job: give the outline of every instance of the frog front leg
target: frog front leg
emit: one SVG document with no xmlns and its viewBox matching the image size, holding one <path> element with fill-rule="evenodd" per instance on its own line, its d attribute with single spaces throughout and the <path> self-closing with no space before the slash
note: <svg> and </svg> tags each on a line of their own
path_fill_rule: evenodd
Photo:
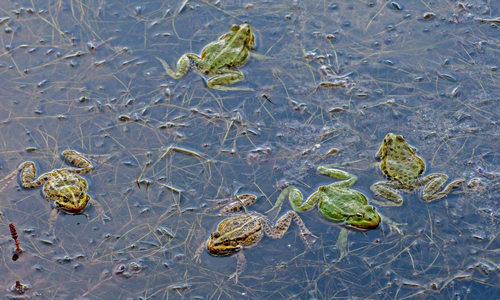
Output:
<svg viewBox="0 0 500 300">
<path fill-rule="evenodd" d="M 104 210 L 100 204 L 100 203 L 93 199 L 89 197 L 88 200 L 98 213 L 104 225 L 105 221 L 109 221 L 112 219 L 108 216 L 107 216 Z"/>
<path fill-rule="evenodd" d="M 342 227 L 337 239 L 336 245 L 339 250 L 339 257 L 337 261 L 338 262 L 339 262 L 347 255 L 348 249 L 348 237 L 349 231 L 344 227 Z"/>
<path fill-rule="evenodd" d="M 194 254 L 193 259 L 194 260 L 198 263 L 201 263 L 201 256 L 205 248 L 206 250 L 207 246 L 207 241 L 204 241 L 197 249 L 195 252 L 195 256 Z"/>
<path fill-rule="evenodd" d="M 355 184 L 358 178 L 356 175 L 337 169 L 329 168 L 328 169 L 329 165 L 324 165 L 326 166 L 321 166 L 316 169 L 320 173 L 336 179 L 340 179 L 343 181 L 333 183 L 328 186 L 337 187 L 349 187 Z"/>
<path fill-rule="evenodd" d="M 73 173 L 82 174 L 88 173 L 93 170 L 93 166 L 89 159 L 88 159 L 82 155 L 78 152 L 73 150 L 66 150 L 62 152 L 62 154 L 69 163 L 79 168 L 77 169 L 69 169 L 67 170 Z"/>
<path fill-rule="evenodd" d="M 59 211 L 55 206 L 51 211 L 48 222 L 49 224 L 49 234 L 50 236 L 54 236 L 55 234 L 55 227 Z"/>
<path fill-rule="evenodd" d="M 41 175 L 38 179 L 34 179 L 36 178 L 36 168 L 34 163 L 30 161 L 21 164 L 19 168 L 21 172 L 21 178 L 22 186 L 25 188 L 33 188 L 38 187 L 45 183 L 46 181 L 49 177 L 50 173 L 48 173 Z"/>
<path fill-rule="evenodd" d="M 448 179 L 448 176 L 444 174 L 430 174 L 422 179 L 419 184 L 424 186 L 423 191 L 423 200 L 429 202 L 442 198 L 448 194 L 452 189 L 458 186 L 466 180 L 460 179 L 454 181 L 449 184 L 440 192 L 437 192 L 442 189 Z"/>
<path fill-rule="evenodd" d="M 254 90 L 250 88 L 232 87 L 228 87 L 224 85 L 233 84 L 242 81 L 246 78 L 243 73 L 239 71 L 230 69 L 220 69 L 214 76 L 208 79 L 207 83 L 207 87 L 219 90 Z"/>
<path fill-rule="evenodd" d="M 398 190 L 404 188 L 399 182 L 395 181 L 381 181 L 377 182 L 370 187 L 370 190 L 379 196 L 389 201 L 383 201 L 372 200 L 373 203 L 383 206 L 401 206 L 404 201 Z"/>
<path fill-rule="evenodd" d="M 169 66 L 163 59 L 156 57 L 162 64 L 162 65 L 169 76 L 175 79 L 177 79 L 181 78 L 186 74 L 189 69 L 191 65 L 193 65 L 197 66 L 197 65 L 201 59 L 200 57 L 194 54 L 189 53 L 181 56 L 181 57 L 178 61 L 176 67 L 176 71 L 173 71 Z"/>
</svg>

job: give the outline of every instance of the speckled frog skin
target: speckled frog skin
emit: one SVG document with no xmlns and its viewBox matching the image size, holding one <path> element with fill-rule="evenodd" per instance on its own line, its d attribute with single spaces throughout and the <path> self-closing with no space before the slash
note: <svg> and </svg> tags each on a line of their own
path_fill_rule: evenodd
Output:
<svg viewBox="0 0 500 300">
<path fill-rule="evenodd" d="M 402 135 L 397 135 L 393 133 L 388 133 L 385 137 L 383 142 L 376 156 L 381 158 L 380 168 L 382 172 L 391 181 L 381 181 L 376 183 L 371 186 L 371 190 L 377 195 L 391 202 L 375 202 L 381 205 L 403 205 L 403 199 L 399 191 L 411 192 L 419 189 L 423 189 L 423 200 L 427 202 L 431 202 L 446 196 L 452 189 L 459 186 L 465 179 L 460 179 L 453 181 L 444 188 L 448 175 L 436 173 L 421 177 L 425 169 L 425 165 L 423 161 L 415 152 L 416 149 L 410 146 Z"/>
<path fill-rule="evenodd" d="M 249 88 L 226 87 L 226 85 L 233 84 L 244 80 L 245 77 L 243 73 L 233 68 L 243 65 L 246 61 L 249 55 L 248 50 L 255 48 L 255 39 L 252 28 L 249 24 L 242 24 L 240 25 L 232 25 L 231 30 L 220 37 L 218 41 L 215 41 L 207 45 L 202 51 L 201 56 L 190 53 L 182 55 L 176 66 L 176 71 L 173 71 L 163 59 L 157 58 L 162 64 L 168 75 L 176 79 L 182 78 L 186 74 L 190 67 L 197 69 L 203 75 L 209 77 L 207 84 L 208 87 L 220 90 L 249 90 Z"/>
<path fill-rule="evenodd" d="M 311 246 L 307 238 L 314 237 L 312 233 L 308 230 L 300 217 L 294 211 L 289 211 L 279 219 L 274 226 L 267 217 L 257 212 L 243 213 L 239 213 L 221 221 L 217 227 L 216 231 L 212 233 L 206 242 L 202 243 L 196 252 L 194 257 L 199 263 L 201 260 L 201 255 L 205 247 L 213 256 L 224 256 L 236 254 L 237 262 L 236 272 L 231 277 L 237 282 L 240 275 L 244 270 L 246 266 L 246 260 L 243 253 L 243 249 L 250 248 L 256 245 L 263 238 L 264 234 L 274 239 L 279 239 L 286 233 L 293 219 L 300 229 L 300 235 L 306 245 Z M 221 209 L 220 214 L 227 215 L 238 212 L 241 209 L 252 204 L 256 201 L 257 197 L 250 194 L 244 194 L 237 197 L 236 201 L 230 203 Z"/>
<path fill-rule="evenodd" d="M 43 185 L 43 194 L 48 201 L 55 204 L 49 219 L 49 232 L 54 233 L 54 227 L 57 216 L 58 210 L 62 210 L 69 214 L 79 214 L 83 212 L 89 202 L 90 202 L 104 219 L 108 219 L 99 203 L 91 198 L 87 193 L 88 184 L 84 178 L 78 175 L 90 172 L 93 168 L 91 162 L 75 150 L 67 150 L 62 152 L 67 161 L 78 168 L 69 168 L 57 169 L 43 174 L 36 178 L 36 168 L 34 163 L 30 161 L 22 163 L 19 168 L 21 172 L 21 180 L 23 188 L 35 188 Z"/>
</svg>

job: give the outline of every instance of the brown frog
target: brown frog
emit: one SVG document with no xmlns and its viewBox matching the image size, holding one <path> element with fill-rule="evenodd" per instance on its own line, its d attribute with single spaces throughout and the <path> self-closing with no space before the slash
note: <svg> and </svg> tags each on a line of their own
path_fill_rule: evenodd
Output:
<svg viewBox="0 0 500 300">
<path fill-rule="evenodd" d="M 266 235 L 271 238 L 276 239 L 282 238 L 291 224 L 292 220 L 296 222 L 300 229 L 300 236 L 304 242 L 309 248 L 315 237 L 306 227 L 302 220 L 296 212 L 289 211 L 279 219 L 274 226 L 266 216 L 256 212 L 242 213 L 238 213 L 234 216 L 222 220 L 217 227 L 216 231 L 212 233 L 206 242 L 202 243 L 196 252 L 194 258 L 197 262 L 201 262 L 201 255 L 204 249 L 207 249 L 210 254 L 216 256 L 226 256 L 236 254 L 237 262 L 236 272 L 229 279 L 233 278 L 237 284 L 239 275 L 243 272 L 246 266 L 246 260 L 243 253 L 243 249 L 250 248 L 254 246 Z M 221 209 L 220 214 L 225 215 L 237 212 L 241 209 L 252 204 L 256 201 L 257 197 L 249 194 L 236 196 L 236 201 L 230 203 Z"/>
<path fill-rule="evenodd" d="M 82 214 L 88 203 L 91 203 L 101 216 L 103 221 L 109 219 L 99 203 L 91 198 L 87 193 L 88 184 L 86 180 L 77 174 L 82 174 L 87 173 L 93 170 L 93 166 L 89 160 L 76 151 L 72 150 L 67 150 L 62 152 L 67 161 L 78 168 L 66 168 L 58 169 L 42 174 L 37 179 L 35 164 L 30 161 L 22 163 L 19 168 L 21 173 L 21 180 L 23 188 L 35 188 L 43 185 L 43 194 L 49 202 L 54 202 L 54 208 L 51 213 L 49 219 L 49 233 L 54 234 L 54 227 L 59 209 L 69 214 Z"/>
</svg>

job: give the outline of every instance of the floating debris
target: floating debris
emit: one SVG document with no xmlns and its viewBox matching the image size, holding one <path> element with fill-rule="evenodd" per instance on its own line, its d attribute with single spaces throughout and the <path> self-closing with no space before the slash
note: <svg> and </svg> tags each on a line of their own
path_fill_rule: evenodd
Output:
<svg viewBox="0 0 500 300">
<path fill-rule="evenodd" d="M 19 245 L 18 236 L 15 225 L 13 223 L 9 223 L 9 226 L 11 235 L 15 242 L 16 250 L 17 253 L 21 253 L 22 251 L 22 250 Z"/>
</svg>

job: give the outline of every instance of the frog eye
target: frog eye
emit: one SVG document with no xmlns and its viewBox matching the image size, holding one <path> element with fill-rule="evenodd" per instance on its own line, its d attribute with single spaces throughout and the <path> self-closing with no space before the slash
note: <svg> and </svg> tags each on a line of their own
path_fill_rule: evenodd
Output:
<svg viewBox="0 0 500 300">
<path fill-rule="evenodd" d="M 220 237 L 220 233 L 218 232 L 214 232 L 211 234 L 211 238 L 216 238 Z"/>
<path fill-rule="evenodd" d="M 224 245 L 230 245 L 231 243 L 229 239 L 225 238 L 222 242 Z"/>
<path fill-rule="evenodd" d="M 356 213 L 356 217 L 360 219 L 362 219 L 364 216 L 364 214 L 362 213 Z"/>
<path fill-rule="evenodd" d="M 234 24 L 233 26 L 232 24 L 231 31 L 235 31 L 239 30 L 239 25 Z"/>
<path fill-rule="evenodd" d="M 401 135 L 397 135 L 396 138 L 399 142 L 404 142 L 405 140 L 403 136 Z"/>
</svg>

